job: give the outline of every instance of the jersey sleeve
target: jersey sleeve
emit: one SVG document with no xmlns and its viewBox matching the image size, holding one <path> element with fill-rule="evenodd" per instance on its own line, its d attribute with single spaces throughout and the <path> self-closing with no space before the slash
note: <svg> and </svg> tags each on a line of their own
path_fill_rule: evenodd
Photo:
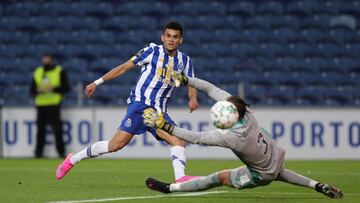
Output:
<svg viewBox="0 0 360 203">
<path fill-rule="evenodd" d="M 229 143 L 223 138 L 225 136 L 220 132 L 222 131 L 216 130 L 211 131 L 197 132 L 191 131 L 177 127 L 175 126 L 173 131 L 172 134 L 182 139 L 194 144 L 201 144 L 211 146 L 229 147 Z"/>
<path fill-rule="evenodd" d="M 188 62 L 187 62 L 184 70 L 184 74 L 189 77 L 193 78 L 195 77 L 193 67 L 192 62 L 190 57 L 186 57 L 188 58 Z"/>
<path fill-rule="evenodd" d="M 155 45 L 151 44 L 150 45 L 142 49 L 134 56 L 130 59 L 135 64 L 139 66 L 141 66 L 150 63 L 151 61 L 152 56 L 154 48 L 152 47 Z"/>
<path fill-rule="evenodd" d="M 206 81 L 198 78 L 190 78 L 189 76 L 189 79 L 188 84 L 193 86 L 197 89 L 201 90 L 208 94 L 208 96 L 215 100 L 216 101 L 222 101 L 227 99 L 227 98 L 231 96 L 231 94 L 224 90 L 217 87 L 209 82 Z"/>
</svg>

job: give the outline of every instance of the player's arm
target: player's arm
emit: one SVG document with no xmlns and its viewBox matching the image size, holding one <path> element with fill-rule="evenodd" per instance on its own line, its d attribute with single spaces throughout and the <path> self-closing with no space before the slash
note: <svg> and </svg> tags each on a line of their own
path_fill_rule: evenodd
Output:
<svg viewBox="0 0 360 203">
<path fill-rule="evenodd" d="M 189 101 L 188 105 L 189 107 L 190 113 L 195 110 L 199 107 L 199 104 L 197 98 L 197 89 L 190 85 L 188 85 L 188 93 Z"/>
<path fill-rule="evenodd" d="M 114 68 L 108 72 L 100 78 L 87 86 L 85 92 L 88 97 L 90 97 L 95 91 L 97 86 L 105 81 L 107 81 L 113 79 L 122 75 L 128 71 L 136 66 L 141 66 L 146 64 L 150 62 L 152 53 L 153 53 L 153 49 L 152 47 L 156 45 L 152 43 L 150 45 L 141 50 L 134 56 L 129 60 L 126 62 Z"/>
<path fill-rule="evenodd" d="M 122 75 L 127 72 L 131 69 L 135 67 L 135 65 L 133 61 L 129 60 L 128 61 L 114 68 L 108 72 L 104 75 L 102 77 L 103 80 L 106 81 L 111 80 Z"/>
<path fill-rule="evenodd" d="M 188 104 L 190 112 L 190 113 L 195 110 L 199 107 L 199 104 L 197 98 L 197 89 L 190 85 L 188 85 L 188 94 L 189 100 Z M 188 58 L 184 71 L 181 73 L 188 77 L 194 78 L 195 77 L 194 73 L 194 69 L 192 63 L 192 59 L 191 61 L 190 57 L 186 57 Z"/>
<path fill-rule="evenodd" d="M 131 69 L 135 67 L 135 65 L 133 61 L 132 60 L 128 60 L 128 61 L 112 69 L 100 78 L 87 86 L 85 92 L 88 97 L 92 96 L 95 91 L 97 86 L 103 83 L 103 82 L 111 80 L 122 75 Z"/>
</svg>

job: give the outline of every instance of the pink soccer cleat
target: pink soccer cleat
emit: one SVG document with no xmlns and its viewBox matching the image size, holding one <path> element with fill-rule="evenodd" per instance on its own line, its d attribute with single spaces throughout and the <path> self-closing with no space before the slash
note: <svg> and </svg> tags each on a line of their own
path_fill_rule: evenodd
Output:
<svg viewBox="0 0 360 203">
<path fill-rule="evenodd" d="M 56 179 L 59 180 L 63 178 L 70 170 L 74 165 L 70 162 L 70 157 L 73 156 L 73 153 L 70 153 L 61 164 L 59 164 L 58 168 L 57 166 L 56 175 Z"/>
<path fill-rule="evenodd" d="M 175 181 L 176 183 L 180 183 L 188 181 L 194 179 L 202 178 L 204 176 L 190 176 L 184 175 L 186 176 L 183 176 Z"/>
</svg>

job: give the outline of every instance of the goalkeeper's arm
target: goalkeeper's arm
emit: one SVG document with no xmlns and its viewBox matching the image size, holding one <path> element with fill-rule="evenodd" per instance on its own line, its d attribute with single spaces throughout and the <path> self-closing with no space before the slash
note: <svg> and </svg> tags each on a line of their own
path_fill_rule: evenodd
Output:
<svg viewBox="0 0 360 203">
<path fill-rule="evenodd" d="M 145 109 L 143 114 L 144 122 L 147 126 L 156 128 L 161 129 L 172 135 L 173 135 L 194 144 L 199 144 L 215 146 L 228 147 L 227 143 L 225 141 L 221 135 L 221 131 L 217 130 L 204 132 L 196 132 L 183 129 L 179 128 L 168 122 L 164 118 L 160 111 L 156 111 L 151 108 L 147 108 L 149 109 Z"/>
<path fill-rule="evenodd" d="M 231 96 L 231 94 L 222 89 L 221 89 L 209 82 L 201 79 L 195 78 L 188 78 L 188 84 L 194 86 L 194 87 L 207 93 L 210 97 L 216 101 L 220 101 L 225 100 L 229 97 Z"/>
<path fill-rule="evenodd" d="M 187 85 L 187 84 L 192 86 L 207 93 L 208 95 L 209 96 L 216 101 L 220 101 L 225 100 L 229 97 L 231 96 L 231 94 L 222 89 L 219 88 L 209 82 L 198 78 L 194 78 L 188 77 L 184 75 L 180 74 L 172 76 L 175 78 L 175 82 L 177 86 L 182 85 Z"/>
</svg>

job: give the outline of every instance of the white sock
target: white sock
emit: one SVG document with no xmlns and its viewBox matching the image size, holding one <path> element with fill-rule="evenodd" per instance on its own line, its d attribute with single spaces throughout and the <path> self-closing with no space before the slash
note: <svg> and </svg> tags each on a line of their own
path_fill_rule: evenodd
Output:
<svg viewBox="0 0 360 203">
<path fill-rule="evenodd" d="M 170 185 L 170 189 L 169 187 L 170 192 L 173 192 L 180 191 L 180 184 L 178 183 L 173 183 L 171 184 Z"/>
<path fill-rule="evenodd" d="M 313 180 L 311 180 L 309 184 L 309 187 L 314 188 L 315 188 L 315 187 L 318 182 Z"/>
<path fill-rule="evenodd" d="M 74 155 L 70 158 L 70 162 L 74 165 L 80 161 L 84 159 L 96 157 L 104 154 L 109 153 L 108 146 L 108 142 L 110 141 L 99 141 L 79 152 Z"/>
<path fill-rule="evenodd" d="M 171 159 L 173 167 L 175 179 L 176 180 L 184 176 L 185 176 L 186 157 L 185 156 L 185 148 L 181 146 L 175 146 L 171 147 Z"/>
</svg>

